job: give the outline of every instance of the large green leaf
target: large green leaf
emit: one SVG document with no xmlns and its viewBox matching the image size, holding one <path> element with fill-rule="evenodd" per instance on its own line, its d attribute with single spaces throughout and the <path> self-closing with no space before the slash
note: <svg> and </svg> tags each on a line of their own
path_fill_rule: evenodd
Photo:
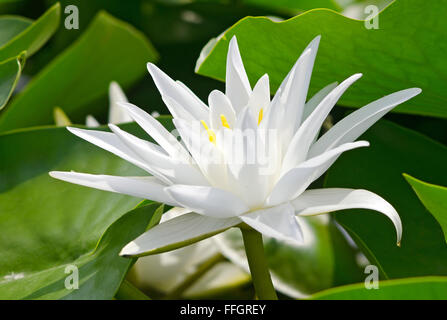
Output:
<svg viewBox="0 0 447 320">
<path fill-rule="evenodd" d="M 32 24 L 32 20 L 23 17 L 9 16 L 0 16 L 0 47 L 3 46 L 26 29 L 28 27 Z"/>
<path fill-rule="evenodd" d="M 33 130 L 24 130 L 0 135 L 0 153 L 3 157 L 0 166 L 0 299 L 33 298 L 111 298 L 123 277 L 131 260 L 118 257 L 118 252 L 126 244 L 144 231 L 151 216 L 154 207 L 138 210 L 119 221 L 104 236 L 97 247 L 98 241 L 107 228 L 115 221 L 137 205 L 140 199 L 83 187 L 52 179 L 47 173 L 52 170 L 74 170 L 84 172 L 124 175 L 140 175 L 141 170 L 109 153 L 71 134 L 64 128 L 58 128 L 40 128 Z M 80 289 L 69 292 L 63 289 L 65 276 L 64 272 L 66 264 L 76 264 L 79 268 Z M 127 124 L 124 129 L 136 133 L 135 124 Z"/>
<path fill-rule="evenodd" d="M 243 3 L 252 5 L 274 9 L 279 9 L 285 11 L 290 11 L 294 10 L 297 11 L 301 11 L 313 9 L 318 8 L 326 8 L 334 10 L 340 10 L 341 8 L 335 0 L 314 0 L 310 1 L 306 0 L 277 0 L 273 1 L 269 0 L 244 0 Z"/>
<path fill-rule="evenodd" d="M 17 128 L 53 123 L 53 108 L 57 106 L 64 110 L 70 118 L 79 123 L 83 123 L 86 113 L 93 113 L 101 107 L 94 102 L 106 94 L 109 83 L 114 80 L 126 87 L 146 73 L 145 63 L 156 60 L 157 55 L 150 43 L 142 34 L 129 25 L 112 17 L 104 12 L 100 12 L 82 36 L 70 47 L 38 74 L 22 93 L 6 108 L 0 119 L 0 131 L 5 131 Z"/>
<path fill-rule="evenodd" d="M 380 281 L 379 285 L 379 289 L 366 289 L 364 284 L 358 284 L 345 286 L 327 290 L 316 294 L 310 298 L 321 300 L 372 300 L 376 299 L 383 300 L 443 300 L 447 299 L 447 277 L 421 277 L 417 278 L 410 278 L 395 280 Z"/>
<path fill-rule="evenodd" d="M 318 8 L 326 8 L 334 10 L 340 10 L 341 6 L 337 2 L 336 0 L 278 0 L 273 1 L 269 0 L 243 0 L 238 3 L 239 6 L 244 5 L 248 5 L 257 6 L 263 8 L 273 9 L 277 9 L 284 12 L 292 12 L 308 10 Z M 194 2 L 230 4 L 232 1 L 224 0 L 194 0 L 187 2 L 183 0 L 157 0 L 157 2 L 172 5 L 183 5 Z"/>
<path fill-rule="evenodd" d="M 96 247 L 92 247 L 91 251 L 87 251 L 78 258 L 35 273 L 14 273 L 13 277 L 0 282 L 0 298 L 5 299 L 111 299 L 119 288 L 133 260 L 120 257 L 119 253 L 123 246 L 145 230 L 147 226 L 155 225 L 161 214 L 161 207 L 155 203 L 131 210 L 120 218 L 109 227 L 100 239 Z M 78 289 L 67 289 L 65 285 L 66 278 L 72 274 L 72 269 L 65 269 L 74 265 L 78 268 L 79 280 Z"/>
<path fill-rule="evenodd" d="M 441 228 L 431 214 L 425 209 L 402 176 L 403 172 L 435 182 L 441 185 L 447 185 L 447 173 L 445 169 L 445 159 L 447 159 L 447 148 L 440 144 L 422 135 L 389 122 L 383 120 L 374 126 L 361 138 L 370 142 L 371 146 L 362 150 L 355 150 L 345 154 L 329 169 L 325 184 L 326 187 L 340 187 L 366 189 L 381 195 L 395 207 L 402 219 L 403 229 L 402 243 L 400 248 L 395 245 L 396 237 L 392 224 L 386 217 L 378 213 L 364 210 L 351 210 L 335 214 L 336 218 L 348 231 L 364 250 L 370 261 L 381 269 L 383 276 L 391 278 L 447 274 L 447 250 Z"/>
<path fill-rule="evenodd" d="M 38 19 L 32 23 L 27 19 L 19 17 L 14 17 L 8 16 L 4 17 L 0 17 L 0 61 L 4 60 L 10 57 L 17 56 L 23 51 L 27 51 L 27 56 L 31 55 L 44 45 L 57 29 L 59 24 L 60 16 L 60 6 L 58 3 L 53 6 Z"/>
<path fill-rule="evenodd" d="M 419 180 L 408 175 L 404 175 L 408 183 L 410 184 L 420 200 L 427 209 L 435 218 L 439 223 L 443 231 L 445 237 L 447 242 L 447 188 L 445 187 L 432 184 Z"/>
<path fill-rule="evenodd" d="M 9 59 L 0 63 L 0 111 L 5 106 L 12 94 L 16 86 L 21 74 L 22 69 L 22 65 L 24 61 L 23 55 L 15 58 Z"/>
<path fill-rule="evenodd" d="M 295 298 L 299 298 L 333 286 L 360 281 L 362 277 L 362 272 L 355 260 L 355 251 L 347 242 L 336 226 L 323 216 L 304 218 L 300 220 L 306 240 L 303 246 L 290 245 L 271 238 L 264 237 L 264 244 L 266 256 L 275 286 L 281 292 Z M 238 229 L 230 229 L 215 238 L 222 252 L 235 264 L 248 270 L 245 252 L 241 234 Z"/>
<path fill-rule="evenodd" d="M 197 64 L 196 71 L 200 74 L 223 80 L 225 75 L 225 59 L 229 42 L 232 36 L 236 34 L 244 63 L 252 83 L 266 72 L 270 76 L 272 92 L 276 91 L 280 83 L 308 43 L 317 35 L 322 35 L 320 46 L 311 83 L 310 94 L 314 93 L 333 81 L 340 81 L 355 73 L 362 72 L 365 76 L 351 88 L 340 100 L 340 104 L 347 106 L 358 107 L 392 92 L 411 87 L 419 87 L 423 89 L 423 94 L 398 107 L 394 111 L 447 118 L 447 106 L 446 79 L 447 69 L 445 37 L 447 6 L 447 0 L 430 1 L 421 6 L 419 0 L 396 0 L 379 15 L 379 29 L 366 29 L 363 21 L 349 19 L 335 12 L 325 9 L 313 10 L 283 22 L 278 23 L 264 17 L 248 17 L 241 20 L 230 28 L 220 37 L 211 41 L 203 50 Z"/>
</svg>

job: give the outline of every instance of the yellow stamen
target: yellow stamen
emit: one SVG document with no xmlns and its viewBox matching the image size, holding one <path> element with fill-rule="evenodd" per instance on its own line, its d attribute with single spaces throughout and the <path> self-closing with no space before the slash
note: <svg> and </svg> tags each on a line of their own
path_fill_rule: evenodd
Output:
<svg viewBox="0 0 447 320">
<path fill-rule="evenodd" d="M 216 144 L 216 136 L 213 130 L 209 128 L 204 120 L 202 120 L 200 121 L 203 126 L 207 132 L 209 137 L 209 141 L 214 144 Z"/>
<path fill-rule="evenodd" d="M 260 124 L 263 118 L 263 108 L 261 108 L 259 112 L 258 119 L 258 125 Z"/>
<path fill-rule="evenodd" d="M 222 114 L 220 114 L 220 118 L 223 126 L 229 129 L 230 129 L 230 127 L 225 116 Z"/>
</svg>

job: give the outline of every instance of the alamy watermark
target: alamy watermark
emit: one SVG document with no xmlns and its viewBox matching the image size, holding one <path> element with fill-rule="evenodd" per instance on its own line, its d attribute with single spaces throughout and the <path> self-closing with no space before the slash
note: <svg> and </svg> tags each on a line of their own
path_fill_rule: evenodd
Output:
<svg viewBox="0 0 447 320">
<path fill-rule="evenodd" d="M 77 6 L 75 5 L 69 5 L 65 7 L 64 12 L 67 15 L 64 21 L 64 25 L 67 30 L 74 30 L 72 29 L 78 30 L 79 28 L 79 10 Z"/>
<path fill-rule="evenodd" d="M 364 284 L 366 289 L 370 290 L 373 289 L 379 289 L 379 270 L 377 266 L 373 265 L 367 265 L 365 268 L 364 273 L 369 275 L 365 278 Z"/>
<path fill-rule="evenodd" d="M 379 8 L 375 5 L 369 5 L 365 7 L 364 12 L 367 16 L 364 23 L 366 29 L 370 30 L 373 29 L 379 29 Z"/>
<path fill-rule="evenodd" d="M 65 269 L 65 274 L 69 274 L 68 275 L 65 279 L 65 280 L 64 284 L 66 289 L 71 290 L 75 290 L 79 289 L 79 270 L 77 266 L 75 265 L 67 265 Z"/>
</svg>

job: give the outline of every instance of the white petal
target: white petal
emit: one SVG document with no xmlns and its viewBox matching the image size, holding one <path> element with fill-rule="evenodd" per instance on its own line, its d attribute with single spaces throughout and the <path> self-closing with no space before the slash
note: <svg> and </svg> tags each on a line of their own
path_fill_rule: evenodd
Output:
<svg viewBox="0 0 447 320">
<path fill-rule="evenodd" d="M 112 81 L 109 86 L 109 116 L 108 123 L 118 124 L 132 121 L 132 119 L 127 113 L 125 109 L 118 105 L 119 102 L 128 102 L 127 98 L 118 83 Z"/>
<path fill-rule="evenodd" d="M 260 155 L 258 151 L 264 150 L 263 142 L 260 138 L 256 122 L 247 106 L 237 120 L 236 124 L 231 136 L 232 142 L 225 146 L 225 152 L 228 168 L 228 183 L 230 187 L 235 193 L 244 195 L 243 200 L 250 208 L 255 208 L 262 205 L 268 193 L 269 180 L 270 176 L 261 171 Z"/>
<path fill-rule="evenodd" d="M 147 113 L 141 109 L 136 106 L 129 103 L 121 103 L 122 106 L 126 108 L 131 116 L 167 153 L 172 157 L 181 159 L 185 161 L 188 161 L 190 157 L 189 154 L 174 136 L 161 125 L 157 120 Z"/>
<path fill-rule="evenodd" d="M 350 142 L 355 140 L 377 121 L 393 108 L 398 105 L 412 98 L 420 93 L 422 89 L 412 88 L 393 93 L 375 101 L 355 111 L 340 121 L 321 137 L 311 148 L 309 152 L 309 156 L 314 156 L 339 145 L 346 142 Z"/>
<path fill-rule="evenodd" d="M 284 241 L 288 241 L 299 244 L 303 242 L 303 237 L 301 229 L 296 219 L 293 206 L 287 203 L 282 205 L 245 214 L 240 216 L 241 220 L 256 230 L 265 235 L 271 237 Z"/>
<path fill-rule="evenodd" d="M 277 143 L 277 148 L 281 149 L 280 156 L 282 161 L 283 140 L 285 142 L 286 138 L 285 139 L 286 132 L 292 132 L 291 126 L 291 122 L 287 122 L 285 115 L 285 107 L 280 102 L 279 96 L 281 95 L 281 89 L 278 89 L 263 117 L 263 119 L 259 125 L 259 129 L 268 133 L 271 137 L 276 133 Z M 284 143 L 288 146 L 288 144 Z"/>
<path fill-rule="evenodd" d="M 185 90 L 185 92 L 189 93 L 190 97 L 190 98 L 194 100 L 196 104 L 200 105 L 200 110 L 201 108 L 200 114 L 204 115 L 204 111 L 206 113 L 208 113 L 209 109 L 205 103 L 199 98 L 195 95 L 193 91 L 182 82 L 178 80 L 174 81 L 181 87 Z"/>
<path fill-rule="evenodd" d="M 297 129 L 301 122 L 304 106 L 306 99 L 312 72 L 321 36 L 316 36 L 305 49 L 287 76 L 283 81 L 280 87 L 281 91 L 281 95 L 280 99 L 285 107 L 286 116 L 287 122 L 289 120 L 291 132 L 287 134 L 291 136 Z"/>
<path fill-rule="evenodd" d="M 182 215 L 192 212 L 190 209 L 179 207 L 173 207 L 173 208 L 169 210 L 164 213 L 163 214 L 161 218 L 160 223 L 163 223 L 167 221 L 175 218 Z"/>
<path fill-rule="evenodd" d="M 302 163 L 297 167 L 286 172 L 278 181 L 267 199 L 266 204 L 269 205 L 276 205 L 295 198 L 301 194 L 311 183 L 317 179 L 331 166 L 341 153 L 357 148 L 369 146 L 369 143 L 365 141 L 359 141 L 354 143 L 347 143 L 306 161 Z"/>
<path fill-rule="evenodd" d="M 208 217 L 194 213 L 188 213 L 172 219 L 166 222 L 157 225 L 128 244 L 120 251 L 120 256 L 140 256 L 158 253 L 172 250 L 194 242 L 202 240 L 223 231 L 240 223 L 240 218 L 217 219 Z"/>
<path fill-rule="evenodd" d="M 391 204 L 378 195 L 369 191 L 360 189 L 359 190 L 335 188 L 323 189 L 307 190 L 295 200 L 291 202 L 295 208 L 296 214 L 304 216 L 314 215 L 348 209 L 368 209 L 380 212 L 390 218 L 393 223 L 397 233 L 397 243 L 400 243 L 402 235 L 402 224 L 398 214 Z"/>
<path fill-rule="evenodd" d="M 176 159 L 171 158 L 165 153 L 158 150 L 158 146 L 154 144 L 134 136 L 124 131 L 111 123 L 109 127 L 123 143 L 139 156 L 154 170 L 169 178 L 173 183 L 193 184 L 202 185 L 208 185 L 208 182 L 198 169 L 190 163 L 185 163 Z"/>
<path fill-rule="evenodd" d="M 70 127 L 66 127 L 70 132 L 83 139 L 110 152 L 127 161 L 139 167 L 162 180 L 164 182 L 170 184 L 173 182 L 146 164 L 145 161 L 132 150 L 125 145 L 117 136 L 111 133 L 107 132 L 92 130 L 88 130 Z"/>
<path fill-rule="evenodd" d="M 320 129 L 323 122 L 342 94 L 346 91 L 348 87 L 362 76 L 361 74 L 355 74 L 344 81 L 327 95 L 307 119 L 302 124 L 294 136 L 284 157 L 282 172 L 284 173 L 294 167 L 307 158 L 307 154 L 309 149 Z"/>
<path fill-rule="evenodd" d="M 174 206 L 178 205 L 175 201 L 174 202 L 164 190 L 166 186 L 154 177 L 127 177 L 104 175 L 100 175 L 72 172 L 65 172 L 53 171 L 49 173 L 51 177 L 68 182 L 93 188 L 101 190 L 113 192 L 151 200 Z"/>
<path fill-rule="evenodd" d="M 169 111 L 174 118 L 179 118 L 183 119 L 187 121 L 191 121 L 196 120 L 193 115 L 175 100 L 168 96 L 164 95 L 163 94 L 162 99 L 169 110 Z"/>
<path fill-rule="evenodd" d="M 303 116 L 301 122 L 304 122 L 307 118 L 315 109 L 321 102 L 331 91 L 337 87 L 338 83 L 339 82 L 335 82 L 328 85 L 316 93 L 310 100 L 306 102 L 303 113 Z"/>
<path fill-rule="evenodd" d="M 267 74 L 264 74 L 258 81 L 255 85 L 249 99 L 248 105 L 251 110 L 253 116 L 258 123 L 259 121 L 259 115 L 261 108 L 265 113 L 270 103 L 270 95 L 269 78 Z"/>
<path fill-rule="evenodd" d="M 207 119 L 208 109 L 205 104 L 198 99 L 190 90 L 186 90 L 183 85 L 178 83 L 173 80 L 162 71 L 158 67 L 151 63 L 148 63 L 147 66 L 148 70 L 152 77 L 156 85 L 162 96 L 168 96 L 175 100 L 181 105 L 197 119 Z"/>
<path fill-rule="evenodd" d="M 91 115 L 87 115 L 86 120 L 86 126 L 90 128 L 99 127 L 100 125 L 100 123 Z"/>
<path fill-rule="evenodd" d="M 217 90 L 213 90 L 210 94 L 208 99 L 210 111 L 210 122 L 211 126 L 215 131 L 223 127 L 221 115 L 225 116 L 225 117 L 231 129 L 234 127 L 236 117 L 235 112 L 232 106 L 230 101 L 226 95 L 221 92 Z"/>
<path fill-rule="evenodd" d="M 227 56 L 226 75 L 226 94 L 230 100 L 234 109 L 238 114 L 242 109 L 248 102 L 251 91 L 251 87 L 245 70 L 239 50 L 236 38 L 237 37 L 233 36 L 230 42 Z"/>
<path fill-rule="evenodd" d="M 231 193 L 217 188 L 202 186 L 174 185 L 166 188 L 166 192 L 183 207 L 188 208 L 197 213 L 209 216 L 215 218 L 227 218 L 237 216 L 249 210 L 248 207 L 238 197 Z"/>
</svg>

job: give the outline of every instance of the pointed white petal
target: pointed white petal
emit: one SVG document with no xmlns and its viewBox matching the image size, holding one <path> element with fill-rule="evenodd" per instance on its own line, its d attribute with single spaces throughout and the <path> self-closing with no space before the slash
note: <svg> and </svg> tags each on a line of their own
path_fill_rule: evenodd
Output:
<svg viewBox="0 0 447 320">
<path fill-rule="evenodd" d="M 185 163 L 172 158 L 163 152 L 160 151 L 155 144 L 149 142 L 134 136 L 122 130 L 118 127 L 110 123 L 109 127 L 122 142 L 149 165 L 151 169 L 156 171 L 167 177 L 174 183 L 178 183 L 204 185 L 208 185 L 208 182 L 198 169 L 190 163 Z"/>
<path fill-rule="evenodd" d="M 307 190 L 295 200 L 291 202 L 295 209 L 296 214 L 304 216 L 314 215 L 348 209 L 368 209 L 380 212 L 390 218 L 393 223 L 397 233 L 397 243 L 400 243 L 402 235 L 402 225 L 401 220 L 398 214 L 391 204 L 378 195 L 369 191 L 360 189 L 357 190 L 353 189 L 328 188 L 326 189 L 321 189 Z"/>
<path fill-rule="evenodd" d="M 242 109 L 248 102 L 251 91 L 251 87 L 245 70 L 239 50 L 236 38 L 234 35 L 230 42 L 227 56 L 226 75 L 226 94 L 230 100 L 234 109 L 238 114 Z"/>
<path fill-rule="evenodd" d="M 193 94 L 190 90 L 186 90 L 184 86 L 174 81 L 156 66 L 152 63 L 148 63 L 147 66 L 148 70 L 152 77 L 156 85 L 162 96 L 168 96 L 175 100 L 181 105 L 197 119 L 207 119 L 208 109 L 204 103 Z"/>
<path fill-rule="evenodd" d="M 129 103 L 121 103 L 122 106 L 127 109 L 129 113 L 132 117 L 159 145 L 172 157 L 181 159 L 185 161 L 188 161 L 190 157 L 189 154 L 174 136 L 161 125 L 157 120 L 147 113 L 141 109 L 134 105 Z"/>
<path fill-rule="evenodd" d="M 290 125 L 285 119 L 285 107 L 280 102 L 279 96 L 281 95 L 281 89 L 278 89 L 264 115 L 263 120 L 259 125 L 259 129 L 268 132 L 275 133 L 278 139 L 277 144 L 281 151 L 282 149 L 282 141 L 286 139 L 282 137 L 287 132 L 291 132 Z M 282 158 L 282 151 L 281 153 L 281 160 Z"/>
<path fill-rule="evenodd" d="M 199 98 L 197 97 L 193 91 L 182 82 L 178 80 L 174 81 L 189 94 L 191 99 L 193 99 L 196 103 L 196 104 L 200 105 L 200 109 L 201 109 L 200 113 L 203 115 L 205 114 L 202 112 L 208 112 L 208 108 L 204 102 Z M 196 119 L 199 120 L 201 119 Z"/>
<path fill-rule="evenodd" d="M 163 190 L 166 186 L 154 177 L 127 177 L 104 175 L 100 175 L 72 172 L 65 172 L 53 171 L 49 173 L 51 177 L 61 180 L 76 184 L 101 190 L 113 192 L 151 200 L 174 206 L 179 205 Z"/>
<path fill-rule="evenodd" d="M 226 95 L 221 92 L 217 90 L 213 90 L 210 94 L 208 99 L 210 112 L 210 122 L 211 126 L 215 131 L 223 127 L 222 119 L 221 116 L 223 115 L 231 128 L 235 127 L 234 126 L 236 117 L 235 112 L 232 106 L 230 101 Z"/>
<path fill-rule="evenodd" d="M 174 185 L 166 188 L 166 192 L 183 207 L 188 208 L 197 213 L 209 216 L 215 218 L 227 218 L 237 216 L 249 210 L 242 200 L 232 193 L 217 188 L 202 186 Z"/>
<path fill-rule="evenodd" d="M 295 198 L 301 194 L 311 183 L 317 179 L 333 164 L 340 154 L 346 151 L 361 147 L 369 146 L 369 143 L 365 141 L 360 141 L 353 143 L 347 143 L 306 161 L 302 163 L 297 167 L 290 170 L 283 175 L 276 184 L 266 201 L 266 205 L 276 205 Z"/>
<path fill-rule="evenodd" d="M 305 85 L 306 79 L 305 70 L 310 60 L 312 54 L 311 49 L 306 49 L 292 69 L 286 83 L 281 87 L 281 95 L 277 101 L 284 108 L 283 117 L 280 121 L 283 128 L 281 136 L 282 144 L 283 148 L 288 145 L 296 130 L 301 122 L 301 117 L 304 107 L 306 96 L 303 96 L 305 90 L 307 93 L 307 88 Z"/>
<path fill-rule="evenodd" d="M 288 241 L 299 244 L 303 242 L 303 237 L 301 229 L 295 217 L 294 207 L 288 203 L 282 205 L 256 211 L 242 215 L 240 219 L 247 224 L 264 235 L 284 241 Z"/>
<path fill-rule="evenodd" d="M 309 156 L 314 156 L 320 154 L 325 151 L 335 147 L 343 143 L 353 141 L 365 132 L 371 126 L 388 112 L 396 106 L 412 98 L 420 93 L 422 89 L 416 88 L 412 88 L 393 93 L 375 101 L 355 111 L 340 121 L 321 137 L 311 148 L 309 152 Z"/>
<path fill-rule="evenodd" d="M 248 105 L 251 110 L 253 116 L 258 124 L 260 119 L 259 113 L 262 108 L 263 115 L 267 110 L 270 103 L 270 95 L 269 78 L 267 74 L 264 74 L 258 81 L 255 85 L 249 99 Z"/>
<path fill-rule="evenodd" d="M 294 136 L 284 157 L 282 172 L 285 172 L 296 166 L 307 158 L 307 154 L 309 149 L 320 129 L 323 122 L 340 97 L 348 88 L 348 87 L 362 76 L 361 74 L 355 74 L 344 81 L 327 95 L 307 119 L 302 124 Z"/>
<path fill-rule="evenodd" d="M 174 118 L 179 118 L 183 119 L 187 121 L 192 121 L 196 120 L 192 114 L 188 111 L 174 99 L 168 96 L 162 95 L 162 99 L 169 110 L 169 111 Z"/>
<path fill-rule="evenodd" d="M 107 132 L 92 130 L 88 130 L 70 127 L 66 127 L 70 132 L 83 139 L 103 149 L 108 151 L 129 162 L 141 168 L 146 171 L 155 176 L 167 184 L 171 184 L 172 182 L 154 169 L 147 165 L 144 160 L 128 147 L 115 135 L 111 133 Z"/>
<path fill-rule="evenodd" d="M 91 115 L 87 115 L 86 120 L 86 126 L 90 128 L 99 127 L 100 125 L 100 123 Z"/>
<path fill-rule="evenodd" d="M 119 102 L 128 102 L 127 98 L 121 88 L 117 82 L 111 82 L 109 86 L 109 116 L 108 123 L 118 124 L 132 121 L 132 119 L 127 113 L 125 109 L 118 105 Z"/>
<path fill-rule="evenodd" d="M 120 256 L 141 256 L 169 251 L 205 239 L 236 225 L 240 223 L 240 218 L 217 219 L 208 217 L 194 213 L 188 213 L 172 219 L 166 222 L 157 225 L 128 244 L 120 251 Z"/>
<path fill-rule="evenodd" d="M 281 95 L 280 99 L 285 108 L 286 116 L 287 121 L 290 123 L 286 140 L 290 139 L 300 125 L 304 108 L 312 72 L 321 36 L 316 36 L 309 44 L 298 59 L 293 67 L 280 86 L 281 91 Z"/>
<path fill-rule="evenodd" d="M 307 118 L 315 109 L 321 102 L 331 91 L 337 87 L 338 83 L 339 82 L 335 82 L 328 85 L 316 93 L 305 105 L 303 115 L 301 122 L 304 122 Z"/>
</svg>

